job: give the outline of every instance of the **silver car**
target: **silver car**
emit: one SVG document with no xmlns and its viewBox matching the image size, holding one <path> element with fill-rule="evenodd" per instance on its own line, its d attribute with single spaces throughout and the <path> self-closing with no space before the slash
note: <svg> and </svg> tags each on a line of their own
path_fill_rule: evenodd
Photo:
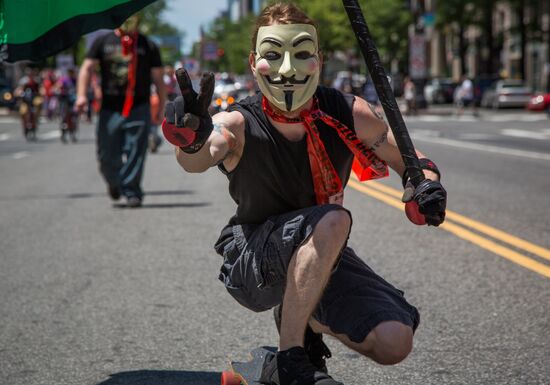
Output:
<svg viewBox="0 0 550 385">
<path fill-rule="evenodd" d="M 490 88 L 487 89 L 483 95 L 481 102 L 482 107 L 497 109 L 504 107 L 513 107 L 524 108 L 530 101 L 532 94 L 532 90 L 521 81 L 517 80 L 499 80 L 492 84 Z"/>
</svg>

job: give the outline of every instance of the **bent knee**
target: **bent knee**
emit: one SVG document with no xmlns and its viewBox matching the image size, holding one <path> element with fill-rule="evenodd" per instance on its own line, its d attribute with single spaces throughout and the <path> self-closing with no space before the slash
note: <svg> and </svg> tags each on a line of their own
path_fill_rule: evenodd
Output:
<svg viewBox="0 0 550 385">
<path fill-rule="evenodd" d="M 404 360 L 410 353 L 413 347 L 413 332 L 411 327 L 396 321 L 389 321 L 381 324 L 376 327 L 367 338 L 364 348 L 361 353 L 369 357 L 378 363 L 384 365 L 394 365 Z"/>
<path fill-rule="evenodd" d="M 345 241 L 348 237 L 351 227 L 351 219 L 350 215 L 347 211 L 343 210 L 334 210 L 330 211 L 324 215 L 318 223 L 316 227 L 316 231 L 320 233 L 330 234 L 330 235 L 343 237 Z"/>
<path fill-rule="evenodd" d="M 375 361 L 382 365 L 393 365 L 397 364 L 401 362 L 409 355 L 412 350 L 412 337 L 409 341 L 403 341 L 399 344 L 394 345 L 375 358 Z"/>
</svg>

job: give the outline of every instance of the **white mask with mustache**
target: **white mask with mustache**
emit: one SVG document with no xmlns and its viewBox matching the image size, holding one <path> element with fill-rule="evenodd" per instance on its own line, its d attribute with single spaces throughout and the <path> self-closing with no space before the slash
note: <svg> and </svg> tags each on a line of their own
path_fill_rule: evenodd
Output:
<svg viewBox="0 0 550 385">
<path fill-rule="evenodd" d="M 313 25 L 305 24 L 279 24 L 259 27 L 255 55 L 255 67 L 253 71 L 261 91 L 271 103 L 281 110 L 290 112 L 296 110 L 305 104 L 315 93 L 319 81 L 320 63 L 317 32 Z"/>
</svg>

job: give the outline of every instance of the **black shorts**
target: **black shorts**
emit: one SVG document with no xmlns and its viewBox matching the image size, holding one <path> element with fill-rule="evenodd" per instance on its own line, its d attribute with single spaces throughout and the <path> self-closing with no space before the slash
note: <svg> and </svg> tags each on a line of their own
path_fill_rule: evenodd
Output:
<svg viewBox="0 0 550 385">
<path fill-rule="evenodd" d="M 287 269 L 290 261 L 296 250 L 309 238 L 320 219 L 331 210 L 346 210 L 339 205 L 322 205 L 295 211 L 281 216 L 271 217 L 263 224 L 258 226 L 244 225 L 229 226 L 224 229 L 215 247 L 217 252 L 224 258 L 219 277 L 230 294 L 242 305 L 256 312 L 265 311 L 281 303 L 284 295 Z M 315 319 L 335 333 L 347 335 L 351 341 L 359 343 L 363 341 L 370 331 L 383 321 L 397 321 L 412 327 L 414 331 L 419 323 L 419 314 L 416 308 L 406 301 L 402 292 L 384 280 L 360 259 L 350 247 L 345 247 L 325 289 L 319 304 L 313 314 Z"/>
</svg>

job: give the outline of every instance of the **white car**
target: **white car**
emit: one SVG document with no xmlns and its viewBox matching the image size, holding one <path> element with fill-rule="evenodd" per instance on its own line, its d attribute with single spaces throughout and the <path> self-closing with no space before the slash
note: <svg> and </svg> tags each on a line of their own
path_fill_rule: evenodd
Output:
<svg viewBox="0 0 550 385">
<path fill-rule="evenodd" d="M 532 96 L 532 92 L 530 88 L 526 86 L 522 81 L 516 80 L 499 80 L 491 85 L 491 87 L 487 89 L 483 95 L 481 102 L 482 107 L 497 109 L 504 107 L 513 107 L 524 108 L 529 102 Z"/>
</svg>

